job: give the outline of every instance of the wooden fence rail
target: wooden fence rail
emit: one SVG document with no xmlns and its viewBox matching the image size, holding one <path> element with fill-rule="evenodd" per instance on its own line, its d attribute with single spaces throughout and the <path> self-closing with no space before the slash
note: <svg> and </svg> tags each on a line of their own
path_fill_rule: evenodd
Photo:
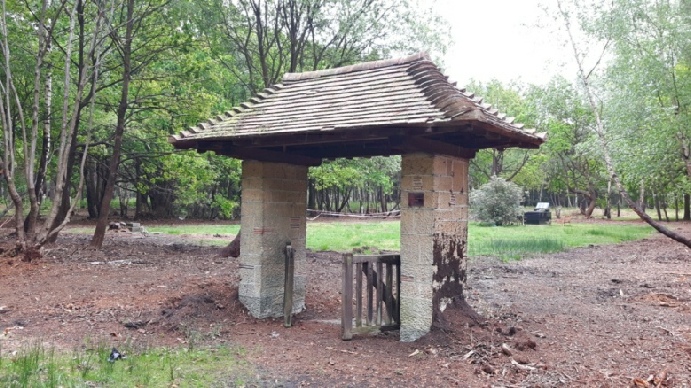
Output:
<svg viewBox="0 0 691 388">
<path fill-rule="evenodd" d="M 369 334 L 400 329 L 400 255 L 386 255 L 370 256 L 362 255 L 354 256 L 349 253 L 343 256 L 342 299 L 342 340 L 349 340 L 356 334 Z M 365 308 L 365 319 L 363 323 L 363 304 Z M 352 309 L 355 304 L 355 315 Z"/>
</svg>

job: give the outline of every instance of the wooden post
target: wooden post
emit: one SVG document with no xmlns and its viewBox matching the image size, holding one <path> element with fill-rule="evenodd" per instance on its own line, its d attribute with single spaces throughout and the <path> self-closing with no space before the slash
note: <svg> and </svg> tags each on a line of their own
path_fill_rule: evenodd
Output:
<svg viewBox="0 0 691 388">
<path fill-rule="evenodd" d="M 352 334 L 353 316 L 353 270 L 353 257 L 352 253 L 343 254 L 343 265 L 342 288 L 342 340 L 351 340 L 353 336 Z"/>
<path fill-rule="evenodd" d="M 356 266 L 356 296 L 355 294 L 356 302 L 356 306 L 355 327 L 362 327 L 362 281 L 363 277 L 362 270 L 362 263 L 357 263 Z"/>
<path fill-rule="evenodd" d="M 400 291 L 401 285 L 401 275 L 400 271 L 401 269 L 400 260 L 396 267 L 396 273 L 397 277 L 396 284 L 396 298 L 394 312 L 394 319 L 397 324 L 401 324 L 400 317 L 401 295 Z"/>
<path fill-rule="evenodd" d="M 383 308 L 382 304 L 384 300 L 384 290 L 383 267 L 383 263 L 377 259 L 377 291 L 376 314 L 376 325 L 379 326 L 382 324 L 382 316 Z"/>
<path fill-rule="evenodd" d="M 367 266 L 367 325 L 370 326 L 373 324 L 374 312 L 373 305 L 374 283 L 374 276 L 373 263 L 368 261 Z"/>
<path fill-rule="evenodd" d="M 284 316 L 284 327 L 291 327 L 292 325 L 293 290 L 294 286 L 294 251 L 289 241 L 288 243 L 287 241 L 285 249 L 285 269 L 284 292 L 283 308 Z"/>
<path fill-rule="evenodd" d="M 394 307 L 393 304 L 393 294 L 394 290 L 393 281 L 393 264 L 387 262 L 386 267 L 386 282 L 387 292 L 384 293 L 384 297 L 386 298 L 385 304 L 386 308 L 386 316 L 385 325 L 391 325 L 392 323 Z"/>
</svg>

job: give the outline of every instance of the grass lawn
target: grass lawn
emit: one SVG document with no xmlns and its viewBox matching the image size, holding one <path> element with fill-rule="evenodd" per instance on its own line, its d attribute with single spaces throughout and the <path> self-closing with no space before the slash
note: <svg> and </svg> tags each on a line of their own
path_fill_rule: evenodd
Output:
<svg viewBox="0 0 691 388">
<path fill-rule="evenodd" d="M 478 225 L 472 222 L 469 226 L 469 248 L 468 252 L 470 256 L 498 256 L 507 259 L 517 259 L 530 253 L 546 253 L 562 251 L 571 248 L 592 245 L 612 244 L 646 237 L 652 233 L 652 228 L 646 225 L 629 225 L 613 222 L 602 224 L 567 224 L 506 226 L 502 227 Z M 312 222 L 307 224 L 307 248 L 316 251 L 334 251 L 345 252 L 355 249 L 400 250 L 400 221 L 369 221 L 365 222 Z M 189 224 L 187 225 L 171 225 L 145 226 L 148 232 L 172 235 L 193 235 L 201 238 L 194 242 L 205 245 L 225 246 L 240 229 L 240 225 L 227 225 Z M 78 227 L 67 230 L 74 233 L 93 233 L 93 227 Z M 199 236 L 215 236 L 224 236 L 223 240 L 204 239 Z"/>
<path fill-rule="evenodd" d="M 511 226 L 505 227 L 487 226 L 471 223 L 469 227 L 469 256 L 497 256 L 507 259 L 517 259 L 530 253 L 546 253 L 562 251 L 571 248 L 593 245 L 611 244 L 648 237 L 653 229 L 646 225 L 586 224 Z M 353 223 L 312 223 L 307 225 L 307 247 L 316 251 L 331 250 L 344 252 L 357 248 L 374 248 L 384 250 L 400 250 L 400 223 L 396 221 L 385 221 L 383 222 Z"/>
<path fill-rule="evenodd" d="M 525 255 L 533 253 L 549 253 L 563 251 L 569 248 L 597 245 L 611 244 L 644 238 L 648 236 L 653 232 L 652 228 L 646 225 L 628 225 L 607 223 L 603 224 L 530 225 L 497 227 L 471 224 L 469 228 L 469 256 L 497 256 L 507 259 L 519 259 Z"/>
</svg>

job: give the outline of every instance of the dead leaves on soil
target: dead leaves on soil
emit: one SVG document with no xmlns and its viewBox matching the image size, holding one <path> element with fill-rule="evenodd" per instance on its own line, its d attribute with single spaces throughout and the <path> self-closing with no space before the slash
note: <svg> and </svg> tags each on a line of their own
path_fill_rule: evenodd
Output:
<svg viewBox="0 0 691 388">
<path fill-rule="evenodd" d="M 676 296 L 668 294 L 655 293 L 651 293 L 640 298 L 641 300 L 653 303 L 663 307 L 679 307 L 681 304 L 679 300 Z"/>
<path fill-rule="evenodd" d="M 650 375 L 647 379 L 637 378 L 633 379 L 631 387 L 634 388 L 652 388 L 667 387 L 669 382 L 667 370 L 663 370 L 655 375 Z"/>
</svg>

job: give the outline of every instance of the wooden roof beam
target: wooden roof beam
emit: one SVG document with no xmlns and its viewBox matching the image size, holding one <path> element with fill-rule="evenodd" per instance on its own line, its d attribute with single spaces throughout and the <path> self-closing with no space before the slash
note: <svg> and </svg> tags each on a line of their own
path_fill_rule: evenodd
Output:
<svg viewBox="0 0 691 388">
<path fill-rule="evenodd" d="M 476 149 L 470 149 L 443 142 L 420 137 L 392 137 L 391 141 L 395 144 L 394 147 L 399 148 L 406 153 L 415 152 L 423 152 L 431 154 L 438 154 L 469 159 L 474 157 L 477 151 Z"/>
<path fill-rule="evenodd" d="M 293 153 L 281 152 L 257 148 L 238 147 L 226 144 L 219 145 L 213 145 L 207 148 L 200 145 L 199 150 L 205 150 L 214 151 L 216 154 L 228 156 L 244 160 L 255 160 L 263 162 L 280 163 L 309 166 L 317 166 L 322 164 L 322 159 Z"/>
</svg>

